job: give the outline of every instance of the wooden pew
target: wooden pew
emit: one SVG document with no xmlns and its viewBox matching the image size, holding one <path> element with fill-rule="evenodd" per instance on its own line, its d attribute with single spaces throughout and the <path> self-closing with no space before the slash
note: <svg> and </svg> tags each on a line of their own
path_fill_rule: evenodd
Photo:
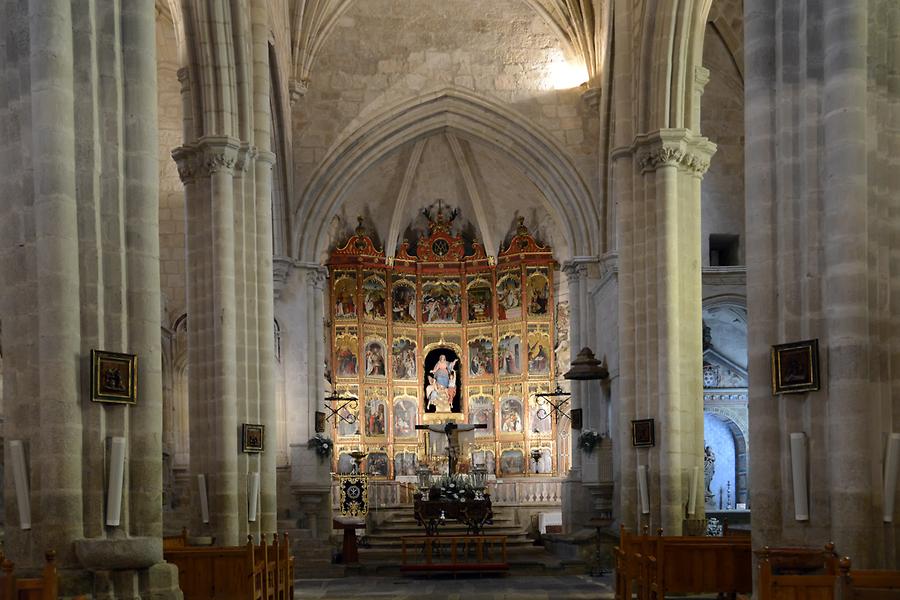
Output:
<svg viewBox="0 0 900 600">
<path fill-rule="evenodd" d="M 183 528 L 180 534 L 176 536 L 163 536 L 163 550 L 175 549 L 180 548 L 184 548 L 188 546 L 187 541 L 187 529 Z"/>
<path fill-rule="evenodd" d="M 878 570 L 851 570 L 851 560 L 846 557 L 839 560 L 839 568 L 840 572 L 838 590 L 838 599 L 843 600 L 900 600 L 900 571 Z"/>
<path fill-rule="evenodd" d="M 834 600 L 838 583 L 838 560 L 833 544 L 829 543 L 821 550 L 806 548 L 765 548 L 757 553 L 758 561 L 758 585 L 757 594 L 758 600 Z"/>
<path fill-rule="evenodd" d="M 614 548 L 614 556 L 616 565 L 615 586 L 615 600 L 631 600 L 632 595 L 635 591 L 639 599 L 645 599 L 648 594 L 647 585 L 647 571 L 649 567 L 648 554 L 655 541 L 649 534 L 647 526 L 643 529 L 643 534 L 633 534 L 627 531 L 624 526 L 620 526 L 620 544 Z"/>
<path fill-rule="evenodd" d="M 245 546 L 231 547 L 193 547 L 177 548 L 163 551 L 165 560 L 177 566 L 179 570 L 179 584 L 186 600 L 264 600 L 266 562 L 257 555 L 252 536 L 248 536 L 248 541 Z"/>
<path fill-rule="evenodd" d="M 2 575 L 0 575 L 0 600 L 56 600 L 58 596 L 58 577 L 56 563 L 56 551 L 48 551 L 45 556 L 45 565 L 40 578 L 17 578 L 14 573 L 14 564 L 0 555 L 0 562 L 2 562 Z"/>
<path fill-rule="evenodd" d="M 291 553 L 288 534 L 284 532 L 282 542 L 276 553 L 277 559 L 276 600 L 293 600 L 294 596 L 294 558 Z"/>
<path fill-rule="evenodd" d="M 750 593 L 752 589 L 752 551 L 749 537 L 739 536 L 723 537 L 673 536 L 658 535 L 655 539 L 655 545 L 645 549 L 644 565 L 642 580 L 647 591 L 641 598 L 662 600 L 667 594 L 712 593 L 735 598 L 738 593 Z"/>
</svg>

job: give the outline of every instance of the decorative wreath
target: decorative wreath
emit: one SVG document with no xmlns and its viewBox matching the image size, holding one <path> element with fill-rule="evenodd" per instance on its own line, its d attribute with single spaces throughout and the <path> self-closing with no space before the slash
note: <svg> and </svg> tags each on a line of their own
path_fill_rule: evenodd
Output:
<svg viewBox="0 0 900 600">
<path fill-rule="evenodd" d="M 586 429 L 581 434 L 579 440 L 579 447 L 588 454 L 592 453 L 594 449 L 600 442 L 603 436 L 599 433 L 591 429 Z"/>
<path fill-rule="evenodd" d="M 324 460 L 326 458 L 331 456 L 333 449 L 333 441 L 329 438 L 321 434 L 317 434 L 309 440 L 307 445 L 309 449 L 314 449 L 320 460 Z"/>
</svg>

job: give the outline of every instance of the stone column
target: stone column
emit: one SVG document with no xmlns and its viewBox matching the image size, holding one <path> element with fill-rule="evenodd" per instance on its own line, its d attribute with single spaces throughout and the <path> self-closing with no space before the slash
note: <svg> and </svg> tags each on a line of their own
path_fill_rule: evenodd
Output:
<svg viewBox="0 0 900 600">
<path fill-rule="evenodd" d="M 261 458 L 261 531 L 268 535 L 277 531 L 276 454 L 275 434 L 277 427 L 277 412 L 275 391 L 274 320 L 272 242 L 271 179 L 275 155 L 270 152 L 260 151 L 256 164 L 256 230 L 257 284 L 259 321 L 259 394 L 261 422 L 265 425 L 267 436 L 267 448 Z"/>
<path fill-rule="evenodd" d="M 566 533 L 572 534 L 585 523 L 587 518 L 585 492 L 582 481 L 582 452 L 579 446 L 579 436 L 582 430 L 573 429 L 571 439 L 571 468 L 562 485 L 562 507 L 563 529 Z M 567 278 L 570 314 L 570 345 L 572 360 L 581 349 L 584 338 L 582 330 L 583 319 L 582 314 L 583 310 L 582 305 L 583 300 L 582 285 L 587 269 L 585 265 L 569 261 L 562 268 Z M 571 381 L 571 409 L 582 409 L 584 421 L 583 381 Z M 589 427 L 585 419 L 584 428 Z"/>
<path fill-rule="evenodd" d="M 130 525 L 133 535 L 162 537 L 161 493 L 162 489 L 162 428 L 161 301 L 159 264 L 158 139 L 157 130 L 155 13 L 152 2 L 145 1 L 122 6 L 122 28 L 124 71 L 128 76 L 123 109 L 130 117 L 125 120 L 126 216 L 126 243 L 128 250 L 128 325 L 129 351 L 139 356 L 138 403 L 131 408 L 130 447 L 128 455 L 130 503 Z"/>
<path fill-rule="evenodd" d="M 30 456 L 32 519 L 38 526 L 26 534 L 19 534 L 9 540 L 12 559 L 36 565 L 40 564 L 45 549 L 56 548 L 61 566 L 68 567 L 76 564 L 71 542 L 82 535 L 82 448 L 80 346 L 78 235 L 76 212 L 73 81 L 71 55 L 73 45 L 71 3 L 67 0 L 31 0 L 28 5 L 31 88 L 31 155 L 34 172 L 35 267 L 37 275 L 36 301 L 38 305 L 37 357 L 41 370 L 34 400 L 39 416 L 32 431 L 22 430 L 21 437 L 27 441 Z M 30 548 L 27 558 L 22 552 L 24 548 Z"/>
<path fill-rule="evenodd" d="M 700 241 L 700 179 L 716 146 L 685 129 L 669 129 L 638 137 L 629 151 L 636 157 L 639 171 L 631 189 L 630 206 L 622 209 L 620 313 L 620 338 L 623 350 L 622 369 L 634 369 L 633 378 L 622 378 L 618 440 L 621 447 L 631 447 L 631 419 L 654 418 L 657 444 L 647 449 L 622 450 L 619 471 L 627 488 L 620 491 L 620 512 L 628 525 L 632 515 L 639 514 L 635 472 L 640 464 L 649 467 L 650 517 L 635 519 L 641 524 L 662 528 L 674 536 L 681 533 L 691 466 L 702 466 L 703 428 L 695 413 L 701 414 L 702 387 Z M 619 163 L 626 151 L 614 152 Z"/>
<path fill-rule="evenodd" d="M 829 45 L 824 59 L 825 79 L 822 113 L 825 140 L 824 225 L 829 234 L 824 250 L 824 272 L 823 298 L 828 331 L 828 371 L 827 386 L 832 399 L 828 404 L 829 474 L 833 540 L 842 555 L 852 556 L 856 564 L 873 564 L 875 547 L 881 546 L 881 528 L 875 528 L 865 509 L 881 478 L 865 467 L 870 451 L 870 413 L 850 402 L 837 400 L 870 396 L 870 371 L 863 366 L 869 361 L 870 313 L 866 290 L 869 285 L 868 263 L 870 256 L 866 243 L 860 243 L 859 235 L 867 230 L 867 142 L 864 133 L 867 126 L 867 2 L 863 0 L 825 0 L 824 5 L 825 36 Z"/>
</svg>

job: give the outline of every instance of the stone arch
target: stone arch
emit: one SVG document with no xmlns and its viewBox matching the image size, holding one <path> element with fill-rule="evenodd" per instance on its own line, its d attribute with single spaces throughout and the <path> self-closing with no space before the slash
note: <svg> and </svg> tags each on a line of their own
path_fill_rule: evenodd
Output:
<svg viewBox="0 0 900 600">
<path fill-rule="evenodd" d="M 554 141 L 551 135 L 509 108 L 464 89 L 451 87 L 401 102 L 385 110 L 343 137 L 317 169 L 304 193 L 294 222 L 306 224 L 306 232 L 294 232 L 296 256 L 303 261 L 316 264 L 327 249 L 329 222 L 340 206 L 343 197 L 358 177 L 387 154 L 409 141 L 421 139 L 437 132 L 450 131 L 461 137 L 487 144 L 503 153 L 522 169 L 544 196 L 572 244 L 573 255 L 595 255 L 599 247 L 599 217 L 586 184 L 562 147 Z"/>
<path fill-rule="evenodd" d="M 696 133 L 700 133 L 700 120 L 699 94 L 695 93 L 698 68 L 702 69 L 703 47 L 707 21 L 713 0 L 696 0 L 688 3 L 668 2 L 644 3 L 641 17 L 641 50 L 637 83 L 638 98 L 644 97 L 649 101 L 640 108 L 636 124 L 639 132 L 647 132 L 667 128 L 686 128 Z"/>
<path fill-rule="evenodd" d="M 704 412 L 722 422 L 729 430 L 735 442 L 735 502 L 746 504 L 749 498 L 749 430 L 747 420 L 723 407 L 704 408 Z"/>
</svg>

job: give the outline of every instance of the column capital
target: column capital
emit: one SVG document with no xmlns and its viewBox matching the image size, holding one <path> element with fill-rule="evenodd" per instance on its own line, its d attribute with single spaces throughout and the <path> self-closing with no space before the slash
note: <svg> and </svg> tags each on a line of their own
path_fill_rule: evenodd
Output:
<svg viewBox="0 0 900 600">
<path fill-rule="evenodd" d="M 222 171 L 233 173 L 237 167 L 243 168 L 243 164 L 238 161 L 245 161 L 250 150 L 250 146 L 241 144 L 238 140 L 228 137 L 205 137 L 198 140 L 194 143 L 181 146 L 174 149 L 171 154 L 177 165 L 180 178 L 185 185 L 200 177 L 207 177 L 214 173 Z"/>
<path fill-rule="evenodd" d="M 664 129 L 651 133 L 637 136 L 632 148 L 642 172 L 654 171 L 662 167 L 676 167 L 684 171 L 700 176 L 704 174 L 709 167 L 710 161 L 716 150 L 716 145 L 704 137 L 695 134 L 689 129 Z"/>
<path fill-rule="evenodd" d="M 309 79 L 290 79 L 289 86 L 290 105 L 294 106 L 300 99 L 304 97 L 308 90 L 309 86 Z"/>
<path fill-rule="evenodd" d="M 249 170 L 250 165 L 252 165 L 258 156 L 258 151 L 256 147 L 248 144 L 242 144 L 237 152 L 234 167 L 235 172 L 243 173 Z"/>
</svg>

